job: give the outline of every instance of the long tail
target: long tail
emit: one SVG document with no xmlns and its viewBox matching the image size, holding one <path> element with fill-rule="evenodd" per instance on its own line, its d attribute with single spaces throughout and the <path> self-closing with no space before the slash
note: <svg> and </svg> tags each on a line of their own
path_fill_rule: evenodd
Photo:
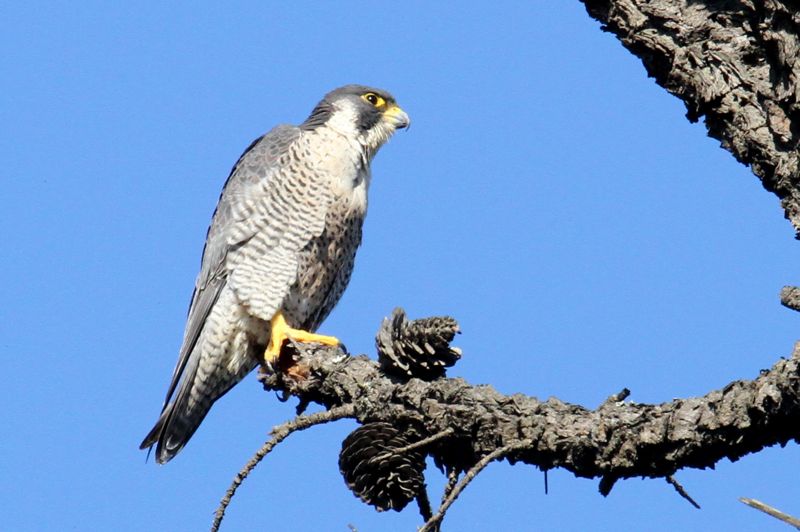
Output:
<svg viewBox="0 0 800 532">
<path fill-rule="evenodd" d="M 201 361 L 199 371 L 197 365 L 186 368 L 185 377 L 179 388 L 177 395 L 174 401 L 165 406 L 157 422 L 141 443 L 140 448 L 145 449 L 156 445 L 155 459 L 158 464 L 166 463 L 179 453 L 195 432 L 209 411 L 214 402 L 248 374 L 256 365 L 254 359 L 243 359 L 234 372 L 230 372 L 220 361 L 207 360 Z"/>
<path fill-rule="evenodd" d="M 197 429 L 209 411 L 216 398 L 205 394 L 192 393 L 194 386 L 185 386 L 188 390 L 181 389 L 179 394 L 175 401 L 167 405 L 162 412 L 157 422 L 141 443 L 140 448 L 145 449 L 156 445 L 155 459 L 157 463 L 162 464 L 172 459 L 186 444 Z M 195 401 L 189 401 L 194 395 Z"/>
<path fill-rule="evenodd" d="M 157 463 L 164 464 L 173 458 L 184 447 L 201 423 L 210 409 L 210 404 L 201 410 L 177 412 L 175 403 L 170 403 L 164 410 L 156 423 L 140 445 L 141 450 L 157 445 L 155 457 Z"/>
</svg>

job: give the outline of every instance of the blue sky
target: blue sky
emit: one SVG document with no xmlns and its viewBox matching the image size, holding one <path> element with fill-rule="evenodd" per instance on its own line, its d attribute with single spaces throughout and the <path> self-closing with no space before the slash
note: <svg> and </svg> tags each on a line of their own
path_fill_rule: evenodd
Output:
<svg viewBox="0 0 800 532">
<path fill-rule="evenodd" d="M 373 353 L 373 337 L 381 319 L 399 304 L 413 317 L 450 313 L 461 322 L 463 358 L 450 374 L 513 392 L 595 406 L 625 386 L 637 402 L 659 402 L 708 392 L 735 379 L 750 378 L 792 350 L 798 317 L 778 304 L 778 289 L 797 280 L 798 248 L 776 198 L 704 132 L 704 126 L 686 122 L 683 105 L 647 78 L 644 68 L 574 2 L 465 4 L 330 2 L 192 4 L 8 3 L 0 9 L 0 153 L 4 162 L 0 299 L 1 495 L 8 530 L 204 530 L 232 476 L 266 438 L 269 428 L 293 416 L 294 402 L 280 403 L 250 376 L 217 404 L 185 450 L 169 465 L 158 467 L 136 448 L 157 415 L 177 354 L 207 224 L 229 168 L 251 140 L 280 122 L 300 123 L 324 93 L 344 83 L 365 83 L 391 90 L 415 122 L 411 130 L 397 135 L 376 157 L 364 240 L 350 287 L 321 331 L 341 337 L 351 351 Z M 752 496 L 799 515 L 798 446 L 793 444 L 705 471 L 682 471 L 676 476 L 704 508 L 692 509 L 662 479 L 620 482 L 606 499 L 597 494 L 597 483 L 553 470 L 545 496 L 542 474 L 533 468 L 495 463 L 471 485 L 447 515 L 445 530 L 785 530 L 780 524 L 741 505 L 736 497 Z M 340 422 L 291 437 L 248 478 L 231 505 L 223 530 L 348 530 L 414 530 L 420 521 L 415 509 L 379 514 L 350 495 L 336 468 L 340 442 L 355 424 Z M 443 486 L 439 472 L 429 467 L 427 480 L 434 491 Z"/>
</svg>

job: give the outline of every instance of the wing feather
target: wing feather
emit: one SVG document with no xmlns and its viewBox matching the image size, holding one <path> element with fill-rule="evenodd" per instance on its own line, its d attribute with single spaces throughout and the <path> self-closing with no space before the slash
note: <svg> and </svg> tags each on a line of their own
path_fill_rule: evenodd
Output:
<svg viewBox="0 0 800 532">
<path fill-rule="evenodd" d="M 277 203 L 273 192 L 285 155 L 301 133 L 295 126 L 281 125 L 254 141 L 242 154 L 232 169 L 222 191 L 208 231 L 201 262 L 201 268 L 196 281 L 189 308 L 187 322 L 179 355 L 164 402 L 165 409 L 179 384 L 207 319 L 220 294 L 240 262 L 246 269 L 254 254 L 251 242 L 262 230 L 264 234 L 258 241 L 258 248 L 267 251 L 281 247 L 282 233 L 279 226 L 287 220 L 286 209 L 282 208 L 283 215 L 276 218 L 270 216 L 272 209 L 270 205 L 259 205 L 267 197 L 273 204 Z M 269 282 L 272 273 L 261 268 L 260 278 L 248 277 L 251 282 Z M 270 292 L 277 294 L 280 283 L 273 282 Z M 255 214 L 261 217 L 261 223 L 256 223 L 250 218 Z M 285 282 L 286 272 L 278 276 Z"/>
</svg>

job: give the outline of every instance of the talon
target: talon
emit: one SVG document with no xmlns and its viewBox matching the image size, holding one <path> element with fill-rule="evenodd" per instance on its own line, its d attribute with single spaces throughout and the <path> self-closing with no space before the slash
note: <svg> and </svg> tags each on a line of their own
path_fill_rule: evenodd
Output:
<svg viewBox="0 0 800 532">
<path fill-rule="evenodd" d="M 335 346 L 341 344 L 337 338 L 332 336 L 320 335 L 299 329 L 291 328 L 286 321 L 281 311 L 278 311 L 272 319 L 271 322 L 270 341 L 264 355 L 264 361 L 267 366 L 273 366 L 278 359 L 284 342 L 289 339 L 299 342 L 308 343 L 319 343 L 324 345 Z"/>
</svg>

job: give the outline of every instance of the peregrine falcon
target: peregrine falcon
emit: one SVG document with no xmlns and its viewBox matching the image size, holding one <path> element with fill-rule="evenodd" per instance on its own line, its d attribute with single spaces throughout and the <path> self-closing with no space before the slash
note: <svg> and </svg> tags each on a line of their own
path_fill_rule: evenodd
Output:
<svg viewBox="0 0 800 532">
<path fill-rule="evenodd" d="M 224 186 L 208 231 L 200 267 L 189 309 L 183 341 L 159 420 L 140 445 L 143 450 L 156 445 L 156 461 L 163 464 L 173 458 L 186 444 L 215 402 L 263 361 L 269 368 L 277 358 L 286 339 L 335 345 L 340 342 L 335 337 L 313 334 L 337 303 L 349 281 L 366 213 L 371 159 L 397 129 L 409 127 L 410 119 L 387 91 L 350 84 L 328 93 L 300 126 L 280 125 L 253 142 L 236 162 Z"/>
</svg>

